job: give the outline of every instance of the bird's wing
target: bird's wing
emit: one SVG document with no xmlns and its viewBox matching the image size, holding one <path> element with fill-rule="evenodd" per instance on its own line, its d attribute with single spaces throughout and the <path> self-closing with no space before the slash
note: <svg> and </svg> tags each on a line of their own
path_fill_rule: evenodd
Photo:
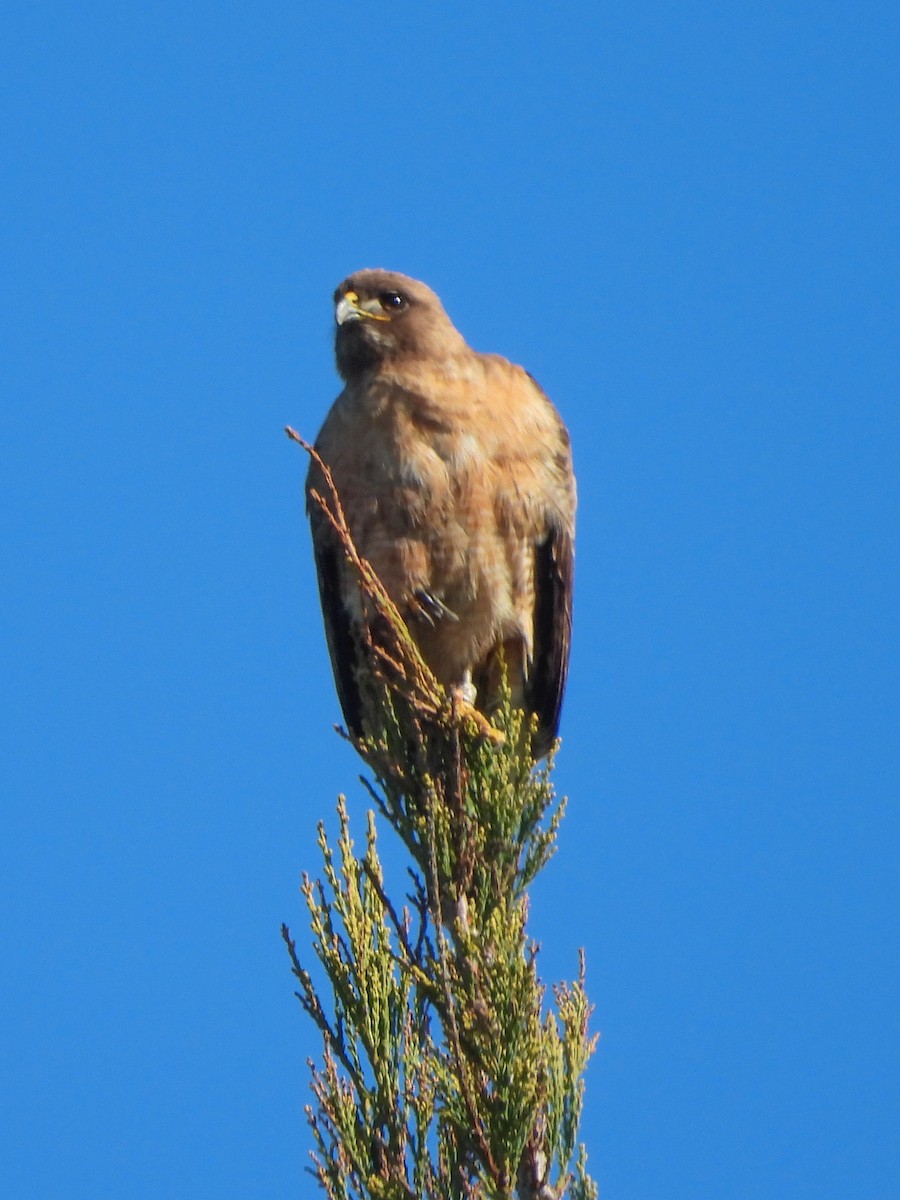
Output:
<svg viewBox="0 0 900 1200">
<path fill-rule="evenodd" d="M 574 567 L 573 539 L 567 530 L 555 525 L 550 527 L 545 539 L 535 547 L 534 566 L 534 614 L 532 662 L 525 685 L 527 707 L 537 715 L 539 724 L 534 746 L 536 758 L 547 754 L 557 733 L 568 668 L 571 632 Z"/>
<path fill-rule="evenodd" d="M 548 457 L 554 469 L 546 476 L 547 497 L 556 501 L 546 510 L 546 532 L 534 545 L 534 600 L 532 656 L 525 687 L 527 706 L 537 715 L 539 723 L 534 748 L 537 758 L 548 752 L 557 734 L 568 670 L 571 635 L 574 576 L 574 532 L 575 486 L 568 433 L 562 420 L 541 386 L 529 372 L 523 372 L 545 406 L 545 410 L 556 429 L 553 453 Z"/>
<path fill-rule="evenodd" d="M 325 634 L 331 659 L 337 693 L 348 731 L 355 737 L 362 737 L 362 705 L 357 678 L 361 651 L 358 635 L 353 626 L 346 602 L 345 589 L 348 585 L 344 551 L 338 543 L 326 518 L 314 508 L 314 502 L 309 500 L 312 536 Z"/>
</svg>

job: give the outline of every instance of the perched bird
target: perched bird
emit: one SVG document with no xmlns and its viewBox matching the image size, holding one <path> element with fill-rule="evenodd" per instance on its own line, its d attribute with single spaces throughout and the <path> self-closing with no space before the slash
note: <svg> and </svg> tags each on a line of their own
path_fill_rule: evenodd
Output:
<svg viewBox="0 0 900 1200">
<path fill-rule="evenodd" d="M 335 291 L 336 363 L 345 385 L 326 418 L 314 447 L 332 474 L 356 548 L 368 560 L 404 618 L 434 676 L 450 691 L 488 714 L 496 700 L 504 662 L 515 703 L 538 716 L 535 756 L 546 755 L 556 735 L 568 665 L 572 605 L 575 486 L 568 433 L 553 405 L 528 372 L 501 357 L 472 350 L 448 318 L 437 295 L 423 283 L 394 272 L 369 268 L 348 276 Z M 362 734 L 362 711 L 357 672 L 365 665 L 364 615 L 359 586 L 333 529 L 309 493 L 323 490 L 321 472 L 314 460 L 307 481 L 307 497 L 326 633 L 340 702 L 350 732 Z"/>
</svg>

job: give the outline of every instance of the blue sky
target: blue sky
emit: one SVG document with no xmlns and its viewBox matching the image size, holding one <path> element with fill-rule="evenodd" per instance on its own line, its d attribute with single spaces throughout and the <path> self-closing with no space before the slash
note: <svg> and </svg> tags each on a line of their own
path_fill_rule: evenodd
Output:
<svg viewBox="0 0 900 1200">
<path fill-rule="evenodd" d="M 556 401 L 572 431 L 580 493 L 575 642 L 557 780 L 571 800 L 558 855 L 533 891 L 533 924 L 546 982 L 573 975 L 584 945 L 600 1046 L 590 1070 L 583 1133 L 604 1200 L 891 1197 L 897 1190 L 897 762 L 898 25 L 896 5 L 835 3 L 360 3 L 33 3 L 4 8 L 2 295 L 0 454 L 4 710 L 3 952 L 0 1188 L 5 1196 L 44 1200 L 210 1196 L 225 1200 L 306 1196 L 305 1061 L 318 1044 L 296 1001 L 277 926 L 286 919 L 303 945 L 300 870 L 316 868 L 315 826 L 346 790 L 359 832 L 365 803 L 353 754 L 329 730 L 339 717 L 324 646 L 301 496 L 303 456 L 280 432 L 287 422 L 313 436 L 338 388 L 331 361 L 331 289 L 351 269 L 381 264 L 426 279 L 472 344 L 522 361 Z"/>
</svg>

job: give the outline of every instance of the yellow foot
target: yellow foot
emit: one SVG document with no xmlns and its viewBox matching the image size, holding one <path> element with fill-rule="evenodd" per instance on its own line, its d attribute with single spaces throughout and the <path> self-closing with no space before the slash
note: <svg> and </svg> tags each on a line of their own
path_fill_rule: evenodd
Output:
<svg viewBox="0 0 900 1200">
<path fill-rule="evenodd" d="M 468 727 L 469 731 L 490 741 L 496 745 L 505 743 L 505 734 L 493 726 L 487 717 L 476 708 L 472 702 L 465 694 L 463 687 L 455 687 L 450 689 L 451 711 L 452 719 L 460 724 Z"/>
</svg>

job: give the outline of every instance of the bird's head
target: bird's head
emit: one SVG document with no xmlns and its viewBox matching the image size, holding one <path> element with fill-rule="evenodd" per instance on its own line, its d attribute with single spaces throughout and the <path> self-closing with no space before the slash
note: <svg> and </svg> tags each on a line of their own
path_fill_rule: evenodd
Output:
<svg viewBox="0 0 900 1200">
<path fill-rule="evenodd" d="M 378 269 L 365 269 L 348 276 L 337 288 L 334 296 L 336 329 L 335 350 L 338 371 L 345 380 L 388 361 L 426 356 L 441 359 L 450 357 L 464 348 L 465 343 L 445 312 L 437 295 L 423 283 L 402 274 Z"/>
</svg>

